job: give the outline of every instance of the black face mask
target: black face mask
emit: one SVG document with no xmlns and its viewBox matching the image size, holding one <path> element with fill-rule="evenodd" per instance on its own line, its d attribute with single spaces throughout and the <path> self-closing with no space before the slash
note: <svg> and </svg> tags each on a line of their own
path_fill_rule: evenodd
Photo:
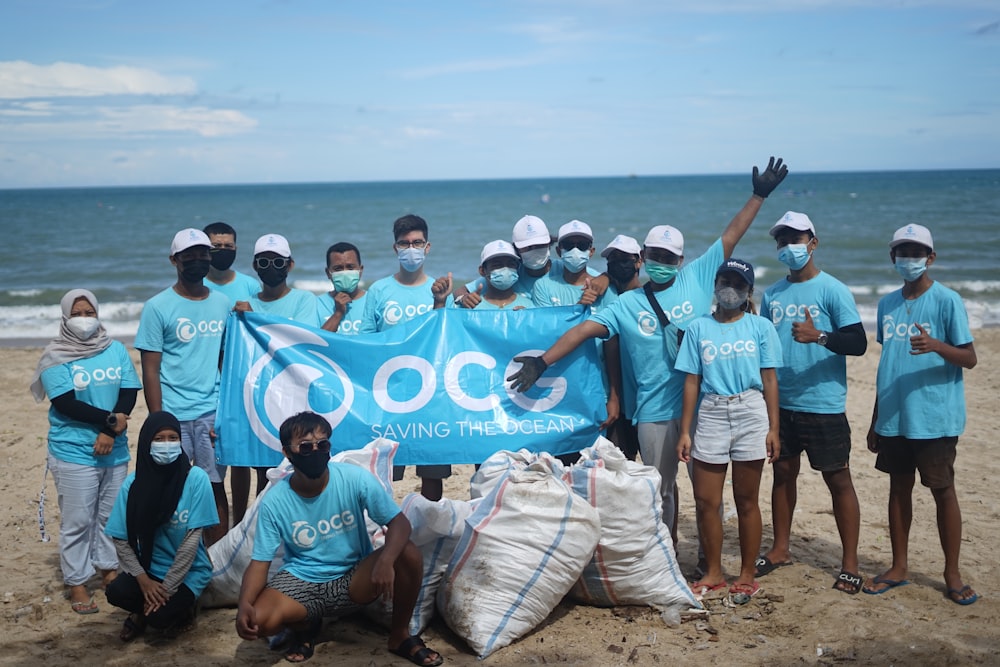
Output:
<svg viewBox="0 0 1000 667">
<path fill-rule="evenodd" d="M 268 267 L 270 268 L 256 271 L 262 283 L 270 287 L 275 287 L 281 284 L 287 279 L 288 269 L 277 269 L 273 267 Z"/>
<path fill-rule="evenodd" d="M 210 264 L 210 260 L 201 260 L 199 259 L 186 261 L 181 264 L 181 274 L 184 280 L 192 283 L 201 282 L 209 272 Z"/>
<path fill-rule="evenodd" d="M 316 450 L 307 455 L 300 454 L 296 454 L 286 450 L 285 454 L 296 470 L 302 472 L 307 478 L 315 480 L 320 478 L 327 469 L 331 456 L 329 451 L 320 451 Z"/>
<path fill-rule="evenodd" d="M 228 270 L 234 262 L 236 257 L 236 250 L 232 249 L 220 249 L 211 251 L 211 266 L 216 269 L 222 271 Z"/>
<path fill-rule="evenodd" d="M 609 261 L 607 265 L 607 272 L 610 278 L 619 284 L 624 285 L 631 281 L 637 273 L 634 261 L 630 259 L 626 260 Z"/>
</svg>

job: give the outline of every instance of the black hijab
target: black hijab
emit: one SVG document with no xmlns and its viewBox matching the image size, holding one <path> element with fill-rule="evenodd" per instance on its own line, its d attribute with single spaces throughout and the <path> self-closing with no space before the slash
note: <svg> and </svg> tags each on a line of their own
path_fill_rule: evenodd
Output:
<svg viewBox="0 0 1000 667">
<path fill-rule="evenodd" d="M 173 430 L 180 436 L 181 430 L 179 422 L 172 414 L 165 412 L 154 412 L 148 416 L 141 429 L 138 440 L 135 478 L 130 488 L 126 506 L 126 524 L 129 544 L 135 552 L 143 568 L 148 572 L 152 556 L 155 530 L 171 519 L 182 494 L 191 463 L 183 450 L 176 460 L 166 465 L 157 464 L 151 457 L 151 444 L 156 434 L 165 429 Z"/>
</svg>

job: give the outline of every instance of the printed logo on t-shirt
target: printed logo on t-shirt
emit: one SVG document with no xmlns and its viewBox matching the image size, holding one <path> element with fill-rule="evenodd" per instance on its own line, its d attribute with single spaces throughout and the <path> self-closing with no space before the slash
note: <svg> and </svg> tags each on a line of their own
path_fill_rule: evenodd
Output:
<svg viewBox="0 0 1000 667">
<path fill-rule="evenodd" d="M 203 320 L 196 322 L 189 318 L 179 317 L 175 329 L 175 335 L 178 340 L 183 343 L 188 343 L 195 339 L 199 334 L 213 336 L 213 337 L 221 335 L 225 328 L 225 324 L 224 320 Z"/>
<path fill-rule="evenodd" d="M 292 522 L 292 540 L 298 546 L 305 549 L 311 548 L 320 540 L 333 538 L 354 526 L 356 522 L 353 514 L 350 510 L 346 510 L 341 513 L 332 515 L 329 520 L 323 518 L 314 526 L 309 522 L 304 520 Z"/>
<path fill-rule="evenodd" d="M 70 367 L 74 388 L 76 391 L 83 391 L 93 382 L 97 384 L 104 384 L 112 381 L 116 382 L 121 380 L 121 367 L 110 367 L 103 369 L 95 369 L 91 374 L 82 366 L 74 364 Z"/>
<path fill-rule="evenodd" d="M 355 334 L 360 332 L 360 320 L 346 320 L 341 322 L 338 328 L 338 333 L 351 334 Z"/>
<path fill-rule="evenodd" d="M 713 341 L 709 340 L 704 340 L 700 341 L 702 359 L 705 365 L 709 365 L 717 359 L 723 360 L 734 358 L 750 356 L 754 356 L 757 349 L 757 342 L 751 339 L 749 340 L 740 340 L 732 342 L 725 342 L 718 345 Z"/>
<path fill-rule="evenodd" d="M 637 313 L 637 323 L 639 333 L 647 337 L 656 334 L 658 323 L 656 316 L 651 312 L 643 310 Z"/>
<path fill-rule="evenodd" d="M 882 338 L 884 343 L 894 338 L 904 340 L 922 335 L 916 323 L 906 322 L 896 322 L 892 315 L 884 315 L 882 323 Z M 928 335 L 933 336 L 932 328 L 930 322 L 925 322 L 918 325 L 926 331 Z"/>
<path fill-rule="evenodd" d="M 179 512 L 175 510 L 170 522 L 172 527 L 176 527 L 186 525 L 189 519 L 190 510 L 186 509 Z"/>
<path fill-rule="evenodd" d="M 815 319 L 819 317 L 820 311 L 817 305 L 813 304 L 807 306 L 806 304 L 792 304 L 784 305 L 779 301 L 771 301 L 770 308 L 771 320 L 773 324 L 778 325 L 786 317 L 793 321 L 804 321 L 807 310 L 812 318 Z"/>
<path fill-rule="evenodd" d="M 419 305 L 410 304 L 402 307 L 397 301 L 387 301 L 383 310 L 383 319 L 387 325 L 393 326 L 403 321 L 407 321 L 417 316 L 428 313 L 432 308 L 432 304 L 417 304 Z"/>
</svg>

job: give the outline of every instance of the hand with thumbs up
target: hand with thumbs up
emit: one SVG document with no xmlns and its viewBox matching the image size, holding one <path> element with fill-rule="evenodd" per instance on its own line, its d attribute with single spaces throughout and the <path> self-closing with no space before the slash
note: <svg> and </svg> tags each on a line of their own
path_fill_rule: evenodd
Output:
<svg viewBox="0 0 1000 667">
<path fill-rule="evenodd" d="M 910 336 L 911 354 L 916 355 L 939 351 L 940 341 L 931 337 L 925 329 L 918 323 L 913 324 L 920 333 L 918 336 Z"/>
<path fill-rule="evenodd" d="M 584 288 L 579 301 L 578 304 L 589 306 L 596 302 L 599 295 L 593 287 L 591 279 L 587 276 L 584 283 Z"/>
<path fill-rule="evenodd" d="M 441 277 L 435 280 L 431 287 L 431 291 L 433 296 L 435 309 L 442 308 L 446 305 L 448 297 L 452 291 L 452 274 L 450 271 L 446 277 Z"/>
<path fill-rule="evenodd" d="M 485 284 L 485 280 L 476 282 L 478 283 L 474 292 L 469 292 L 465 295 L 464 295 L 459 303 L 463 308 L 474 309 L 482 302 L 482 294 Z"/>
<path fill-rule="evenodd" d="M 808 344 L 817 343 L 821 333 L 815 326 L 808 307 L 805 310 L 805 319 L 801 322 L 793 322 L 792 327 L 792 334 L 795 341 L 801 343 Z"/>
</svg>

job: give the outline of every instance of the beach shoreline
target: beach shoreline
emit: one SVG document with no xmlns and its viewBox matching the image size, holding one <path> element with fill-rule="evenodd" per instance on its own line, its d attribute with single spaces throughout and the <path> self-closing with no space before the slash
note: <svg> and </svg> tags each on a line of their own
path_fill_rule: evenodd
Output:
<svg viewBox="0 0 1000 667">
<path fill-rule="evenodd" d="M 964 519 L 962 574 L 982 597 L 976 604 L 964 608 L 947 601 L 941 575 L 943 560 L 934 521 L 934 504 L 929 491 L 918 484 L 914 491 L 914 515 L 910 541 L 910 585 L 879 596 L 848 596 L 830 588 L 839 569 L 840 546 L 822 477 L 803 463 L 792 539 L 793 563 L 759 580 L 765 592 L 743 608 L 730 608 L 715 600 L 709 602 L 710 619 L 669 628 L 655 610 L 632 608 L 602 609 L 562 602 L 542 626 L 482 662 L 437 618 L 423 635 L 429 645 L 443 654 L 448 665 L 596 664 L 607 665 L 677 663 L 767 665 L 854 663 L 928 665 L 992 663 L 1000 640 L 1000 613 L 995 586 L 1000 570 L 995 554 L 1000 544 L 1000 494 L 996 490 L 1000 461 L 991 450 L 1000 422 L 996 405 L 1000 381 L 993 372 L 1000 360 L 1000 328 L 974 330 L 979 365 L 965 374 L 968 424 L 959 444 L 955 479 Z M 45 516 L 52 542 L 39 541 L 38 502 L 45 466 L 48 401 L 36 405 L 27 388 L 45 340 L 27 339 L 11 345 L 0 338 L 0 403 L 2 407 L 0 488 L 4 490 L 5 517 L 0 523 L 0 537 L 5 545 L 0 610 L 0 666 L 39 661 L 62 667 L 79 664 L 220 665 L 283 665 L 283 659 L 261 642 L 243 642 L 234 631 L 235 609 L 204 609 L 195 630 L 170 643 L 151 635 L 124 646 L 116 637 L 126 614 L 110 606 L 93 581 L 92 590 L 101 612 L 88 616 L 74 615 L 64 597 L 58 560 L 58 505 L 52 477 L 47 478 Z M 853 439 L 852 473 L 862 509 L 861 574 L 867 578 L 885 571 L 891 563 L 886 514 L 888 478 L 873 469 L 874 458 L 864 446 L 874 395 L 879 346 L 872 335 L 866 356 L 848 359 L 848 413 Z M 362 618 L 326 622 L 312 664 L 378 665 L 409 664 L 385 651 L 385 633 Z M 678 560 L 684 573 L 691 574 L 696 558 L 693 504 L 688 476 L 681 472 Z M 724 565 L 731 576 L 738 570 L 735 516 L 725 523 Z M 445 482 L 445 495 L 465 499 L 473 466 L 455 466 L 456 474 Z M 764 549 L 770 545 L 770 467 L 766 465 L 760 498 L 764 522 Z M 141 392 L 130 430 L 132 447 L 146 411 Z M 396 489 L 397 500 L 419 488 L 411 469 Z M 130 351 L 138 369 L 138 352 Z"/>
</svg>

